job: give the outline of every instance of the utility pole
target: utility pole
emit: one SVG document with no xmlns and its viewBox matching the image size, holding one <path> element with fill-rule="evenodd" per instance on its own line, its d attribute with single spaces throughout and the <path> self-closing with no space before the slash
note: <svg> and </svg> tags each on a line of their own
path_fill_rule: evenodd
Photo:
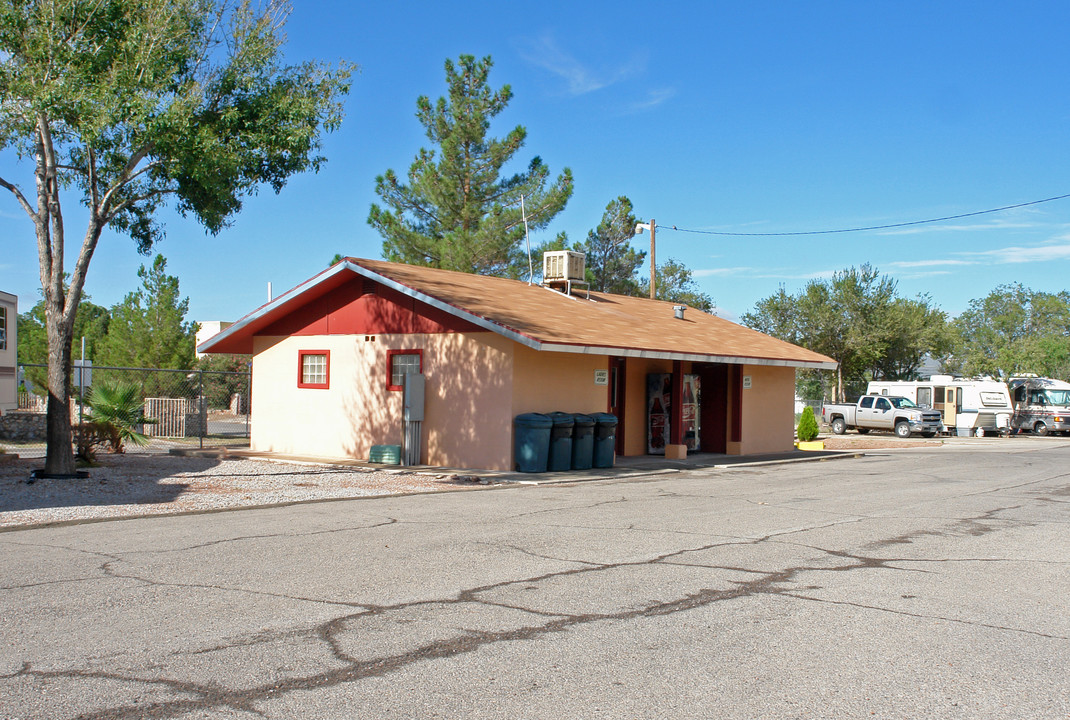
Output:
<svg viewBox="0 0 1070 720">
<path fill-rule="evenodd" d="M 650 237 L 650 299 L 655 299 L 656 295 L 656 277 L 655 246 L 656 221 L 652 218 L 649 223 Z"/>
<path fill-rule="evenodd" d="M 637 223 L 635 230 L 635 234 L 639 234 L 642 230 L 649 230 L 650 234 L 650 299 L 655 299 L 656 291 L 656 272 L 655 249 L 656 221 L 652 218 L 649 223 Z"/>
</svg>

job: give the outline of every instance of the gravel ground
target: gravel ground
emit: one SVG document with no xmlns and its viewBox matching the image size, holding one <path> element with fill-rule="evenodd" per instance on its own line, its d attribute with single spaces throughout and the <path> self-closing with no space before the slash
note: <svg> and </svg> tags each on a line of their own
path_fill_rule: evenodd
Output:
<svg viewBox="0 0 1070 720">
<path fill-rule="evenodd" d="M 324 499 L 439 491 L 481 487 L 477 479 L 453 475 L 431 475 L 392 470 L 370 470 L 314 465 L 302 465 L 236 458 L 204 458 L 129 454 L 99 456 L 100 467 L 91 468 L 88 479 L 62 480 L 41 479 L 28 484 L 31 471 L 44 465 L 41 459 L 0 460 L 0 528 L 22 526 L 63 521 L 165 514 Z"/>
</svg>

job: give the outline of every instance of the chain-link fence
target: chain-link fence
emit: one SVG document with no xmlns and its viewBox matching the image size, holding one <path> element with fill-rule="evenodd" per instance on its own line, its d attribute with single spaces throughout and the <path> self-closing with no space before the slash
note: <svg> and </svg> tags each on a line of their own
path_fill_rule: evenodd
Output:
<svg viewBox="0 0 1070 720">
<path fill-rule="evenodd" d="M 72 377 L 72 423 L 76 424 L 92 415 L 86 399 L 92 387 L 103 385 L 134 387 L 144 416 L 148 421 L 133 428 L 147 438 L 147 444 L 140 446 L 127 443 L 127 452 L 166 452 L 172 448 L 193 448 L 224 445 L 247 445 L 249 440 L 251 373 L 199 370 L 172 370 L 137 368 L 104 367 L 76 368 Z M 43 456 L 45 451 L 47 394 L 46 381 L 47 365 L 26 364 L 19 367 L 20 379 L 18 410 L 5 413 L 0 419 L 0 450 L 26 457 Z"/>
</svg>

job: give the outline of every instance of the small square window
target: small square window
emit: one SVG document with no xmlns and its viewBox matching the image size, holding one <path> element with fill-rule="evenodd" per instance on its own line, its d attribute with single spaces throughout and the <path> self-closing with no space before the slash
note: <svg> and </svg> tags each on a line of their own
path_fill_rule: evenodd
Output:
<svg viewBox="0 0 1070 720">
<path fill-rule="evenodd" d="M 305 388 L 318 388 L 325 389 L 329 388 L 329 372 L 330 366 L 328 350 L 310 350 L 308 351 L 299 351 L 299 376 L 298 387 Z"/>
<path fill-rule="evenodd" d="M 388 354 L 388 369 L 389 377 L 387 390 L 404 390 L 404 375 L 411 373 L 422 373 L 422 351 L 418 350 L 411 351 L 391 350 Z"/>
</svg>

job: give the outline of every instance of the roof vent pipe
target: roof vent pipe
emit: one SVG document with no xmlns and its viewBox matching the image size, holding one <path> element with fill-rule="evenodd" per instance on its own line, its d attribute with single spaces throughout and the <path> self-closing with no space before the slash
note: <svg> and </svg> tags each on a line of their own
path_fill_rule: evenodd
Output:
<svg viewBox="0 0 1070 720">
<path fill-rule="evenodd" d="M 684 319 L 684 312 L 687 306 L 681 305 L 673 305 L 674 315 L 676 319 Z"/>
</svg>

